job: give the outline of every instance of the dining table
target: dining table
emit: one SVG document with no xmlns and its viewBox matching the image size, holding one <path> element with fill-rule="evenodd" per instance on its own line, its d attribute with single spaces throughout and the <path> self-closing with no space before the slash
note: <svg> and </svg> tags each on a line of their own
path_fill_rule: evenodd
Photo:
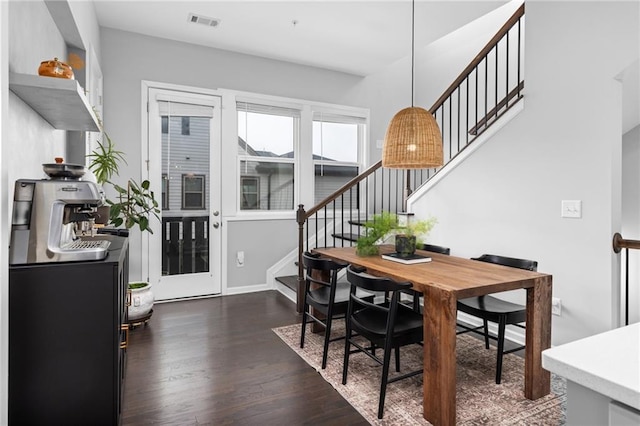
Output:
<svg viewBox="0 0 640 426">
<path fill-rule="evenodd" d="M 313 251 L 325 257 L 365 268 L 369 274 L 411 283 L 413 289 L 424 294 L 423 319 L 424 323 L 423 394 L 423 417 L 434 426 L 456 425 L 456 365 L 457 303 L 459 299 L 519 289 L 526 289 L 526 320 L 524 384 L 524 397 L 533 401 L 550 393 L 551 373 L 542 367 L 542 351 L 551 346 L 551 311 L 552 275 L 520 269 L 469 259 L 418 250 L 416 253 L 432 258 L 428 263 L 405 264 L 384 259 L 380 255 L 395 252 L 394 245 L 381 245 L 377 256 L 358 256 L 355 247 L 337 247 L 317 248 Z"/>
</svg>

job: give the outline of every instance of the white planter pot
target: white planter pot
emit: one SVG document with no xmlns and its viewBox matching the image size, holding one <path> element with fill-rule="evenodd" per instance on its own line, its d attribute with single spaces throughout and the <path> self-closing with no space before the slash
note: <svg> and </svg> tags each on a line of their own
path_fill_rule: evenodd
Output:
<svg viewBox="0 0 640 426">
<path fill-rule="evenodd" d="M 154 301 L 154 297 L 151 284 L 147 283 L 147 286 L 135 289 L 128 289 L 131 293 L 131 303 L 128 309 L 128 317 L 130 321 L 144 317 L 151 311 Z"/>
</svg>

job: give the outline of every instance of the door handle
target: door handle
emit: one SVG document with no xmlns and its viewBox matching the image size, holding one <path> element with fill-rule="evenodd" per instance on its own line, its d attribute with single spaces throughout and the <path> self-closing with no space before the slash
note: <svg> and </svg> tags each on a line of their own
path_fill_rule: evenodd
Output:
<svg viewBox="0 0 640 426">
<path fill-rule="evenodd" d="M 219 222 L 213 222 L 213 224 L 212 224 L 214 228 L 217 228 L 215 229 L 219 228 L 220 225 Z"/>
<path fill-rule="evenodd" d="M 217 216 L 216 217 L 219 215 L 219 211 L 215 210 L 217 211 L 213 211 L 213 216 Z"/>
</svg>

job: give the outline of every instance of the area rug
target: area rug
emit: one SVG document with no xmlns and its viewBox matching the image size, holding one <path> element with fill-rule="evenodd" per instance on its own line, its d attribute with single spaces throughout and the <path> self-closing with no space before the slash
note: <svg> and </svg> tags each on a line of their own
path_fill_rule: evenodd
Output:
<svg viewBox="0 0 640 426">
<path fill-rule="evenodd" d="M 456 417 L 458 425 L 502 425 L 539 426 L 564 425 L 565 421 L 566 381 L 552 374 L 551 394 L 534 401 L 524 398 L 524 359 L 514 354 L 505 355 L 503 361 L 502 384 L 495 384 L 495 369 L 496 355 L 495 348 L 485 350 L 484 342 L 472 336 L 464 334 L 457 337 L 457 406 Z M 301 324 L 272 329 L 288 346 L 296 352 L 328 382 L 359 412 L 373 425 L 430 425 L 422 416 L 423 387 L 421 375 L 393 383 L 388 385 L 383 420 L 377 419 L 381 367 L 364 354 L 351 355 L 347 385 L 341 385 L 344 348 L 344 340 L 339 340 L 330 344 L 326 370 L 320 370 L 323 336 L 307 331 L 303 350 L 299 346 Z M 422 364 L 422 346 L 412 345 L 401 348 L 401 373 L 418 369 Z M 337 321 L 334 326 L 332 337 L 344 336 L 344 321 Z M 395 365 L 392 354 L 391 366 Z"/>
</svg>

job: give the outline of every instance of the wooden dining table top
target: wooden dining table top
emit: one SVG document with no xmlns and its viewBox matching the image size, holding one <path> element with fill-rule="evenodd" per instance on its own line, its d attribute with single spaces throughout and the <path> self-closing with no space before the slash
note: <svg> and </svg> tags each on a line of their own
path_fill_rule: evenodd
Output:
<svg viewBox="0 0 640 426">
<path fill-rule="evenodd" d="M 355 247 L 333 247 L 331 248 L 317 248 L 313 251 L 324 256 L 359 266 L 366 267 L 371 274 L 388 277 L 398 281 L 406 281 L 411 282 L 415 289 L 421 291 L 425 285 L 437 287 L 441 289 L 455 294 L 458 299 L 517 289 L 524 289 L 533 286 L 533 281 L 548 274 L 530 271 L 484 262 L 419 250 L 416 253 L 433 258 L 431 262 L 412 264 L 408 265 L 384 259 L 380 255 L 372 256 L 360 256 L 356 254 Z M 396 249 L 391 245 L 383 245 L 379 247 L 380 254 L 392 253 Z"/>
</svg>

